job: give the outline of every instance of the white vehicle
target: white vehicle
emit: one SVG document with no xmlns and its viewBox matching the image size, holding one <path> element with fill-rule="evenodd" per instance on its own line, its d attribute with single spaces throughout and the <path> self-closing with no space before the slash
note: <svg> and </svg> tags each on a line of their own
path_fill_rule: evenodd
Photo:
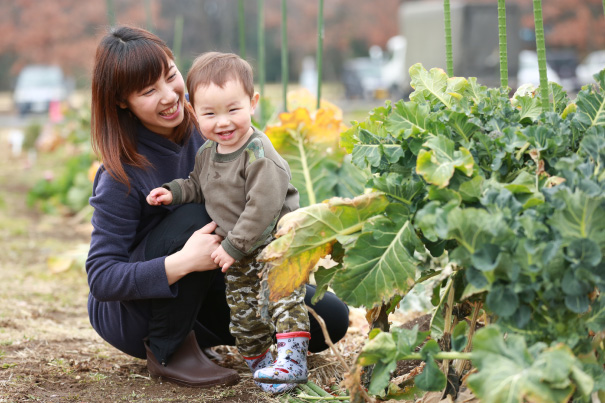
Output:
<svg viewBox="0 0 605 403">
<path fill-rule="evenodd" d="M 62 101 L 66 99 L 67 95 L 67 86 L 61 68 L 57 66 L 39 65 L 28 65 L 19 74 L 13 96 L 14 103 L 18 111 L 22 114 L 29 112 L 47 112 L 52 101 Z"/>
<path fill-rule="evenodd" d="M 519 86 L 526 84 L 531 84 L 538 88 L 540 81 L 538 61 L 538 57 L 536 51 L 524 50 L 519 53 L 519 69 L 517 75 L 517 82 Z M 560 84 L 561 82 L 559 75 L 547 64 L 547 78 L 549 82 L 555 82 Z"/>
<path fill-rule="evenodd" d="M 598 73 L 603 69 L 605 69 L 605 50 L 601 50 L 590 53 L 582 63 L 577 66 L 576 71 L 577 82 L 579 87 L 583 86 L 587 84 L 594 83 L 595 81 L 593 76 Z"/>
</svg>

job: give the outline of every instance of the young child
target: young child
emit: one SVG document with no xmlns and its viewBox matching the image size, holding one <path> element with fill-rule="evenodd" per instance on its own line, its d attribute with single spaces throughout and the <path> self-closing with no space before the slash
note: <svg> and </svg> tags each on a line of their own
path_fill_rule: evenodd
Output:
<svg viewBox="0 0 605 403">
<path fill-rule="evenodd" d="M 255 260 L 262 247 L 270 242 L 277 221 L 285 214 L 298 208 L 299 192 L 290 184 L 291 176 L 288 164 L 277 152 L 266 135 L 251 126 L 251 117 L 259 100 L 259 94 L 254 92 L 252 69 L 248 63 L 235 54 L 211 52 L 198 56 L 187 75 L 187 89 L 202 133 L 208 139 L 197 153 L 194 168 L 188 179 L 176 179 L 150 192 L 146 201 L 151 205 L 190 203 L 204 203 L 210 216 L 218 225 L 215 232 L 225 238 L 211 256 L 225 274 L 227 301 L 231 311 L 230 331 L 236 340 L 236 346 L 253 372 L 255 381 L 265 391 L 281 393 L 307 381 L 307 368 L 306 357 L 310 335 L 308 315 L 304 302 L 305 289 L 304 284 L 287 298 L 268 305 L 272 323 L 264 323 L 257 314 L 260 280 L 258 275 L 263 266 Z M 277 358 L 274 362 L 270 351 L 275 331 L 277 331 Z"/>
</svg>

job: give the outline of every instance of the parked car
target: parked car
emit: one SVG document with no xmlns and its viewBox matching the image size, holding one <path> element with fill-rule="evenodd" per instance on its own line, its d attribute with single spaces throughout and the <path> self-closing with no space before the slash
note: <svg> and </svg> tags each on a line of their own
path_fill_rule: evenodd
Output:
<svg viewBox="0 0 605 403">
<path fill-rule="evenodd" d="M 595 81 L 593 76 L 598 73 L 603 69 L 605 69 L 605 50 L 599 50 L 591 53 L 586 57 L 582 63 L 577 66 L 576 71 L 577 82 L 579 87 L 583 86 L 587 84 L 594 83 Z"/>
<path fill-rule="evenodd" d="M 359 57 L 345 61 L 343 68 L 342 79 L 345 90 L 345 95 L 347 99 L 380 99 L 385 97 L 387 90 L 382 78 L 381 69 L 381 61 L 366 57 Z"/>
<path fill-rule="evenodd" d="M 49 65 L 27 65 L 19 74 L 17 80 L 13 96 L 14 104 L 21 115 L 30 112 L 47 112 L 52 101 L 63 101 L 67 98 L 68 90 L 67 82 L 60 67 Z"/>
<path fill-rule="evenodd" d="M 531 84 L 537 87 L 540 83 L 538 60 L 537 54 L 535 51 L 527 50 L 522 50 L 519 54 L 519 69 L 517 75 L 517 82 L 518 86 L 525 84 Z M 556 82 L 561 84 L 561 79 L 554 69 L 553 69 L 547 64 L 546 68 L 547 72 L 547 77 L 549 82 Z"/>
</svg>

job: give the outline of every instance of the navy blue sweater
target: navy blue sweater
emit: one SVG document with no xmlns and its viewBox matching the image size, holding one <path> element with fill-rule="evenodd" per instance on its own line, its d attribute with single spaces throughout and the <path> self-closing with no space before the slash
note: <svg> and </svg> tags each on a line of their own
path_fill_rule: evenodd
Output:
<svg viewBox="0 0 605 403">
<path fill-rule="evenodd" d="M 130 166 L 125 167 L 130 183 L 130 192 L 127 186 L 116 181 L 101 166 L 95 178 L 90 203 L 94 210 L 92 221 L 93 229 L 89 253 L 86 263 L 90 292 L 88 306 L 91 324 L 103 338 L 123 351 L 130 353 L 122 344 L 127 334 L 132 333 L 128 328 L 139 326 L 144 328 L 134 333 L 146 332 L 146 319 L 137 316 L 144 315 L 146 300 L 156 298 L 168 298 L 176 296 L 176 285 L 169 286 L 164 267 L 165 257 L 144 261 L 144 244 L 147 234 L 176 206 L 149 206 L 145 198 L 152 189 L 176 178 L 186 178 L 193 169 L 196 153 L 204 141 L 198 132 L 194 132 L 184 144 L 180 146 L 150 131 L 141 125 L 138 130 L 138 152 L 146 157 L 153 166 L 146 169 L 137 169 Z M 141 339 L 130 341 L 140 344 Z"/>
</svg>

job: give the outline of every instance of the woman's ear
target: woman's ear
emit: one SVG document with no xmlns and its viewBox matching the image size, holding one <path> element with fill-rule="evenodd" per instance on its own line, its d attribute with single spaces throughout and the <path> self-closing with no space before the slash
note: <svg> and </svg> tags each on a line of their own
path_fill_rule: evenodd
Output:
<svg viewBox="0 0 605 403">
<path fill-rule="evenodd" d="M 128 107 L 128 106 L 125 101 L 118 101 L 117 104 L 121 109 L 127 109 Z"/>
</svg>

